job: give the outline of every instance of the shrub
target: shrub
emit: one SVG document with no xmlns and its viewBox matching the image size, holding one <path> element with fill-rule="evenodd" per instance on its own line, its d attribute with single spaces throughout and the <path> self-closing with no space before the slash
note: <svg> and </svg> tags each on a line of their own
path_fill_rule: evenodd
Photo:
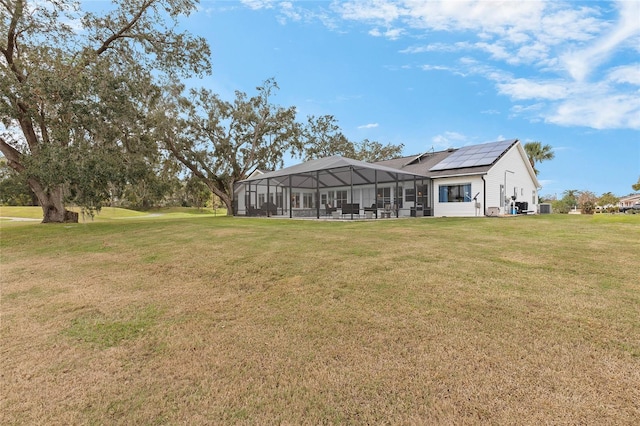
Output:
<svg viewBox="0 0 640 426">
<path fill-rule="evenodd" d="M 583 214 L 587 214 L 591 215 L 594 214 L 595 210 L 595 203 L 591 201 L 587 201 L 583 203 L 582 206 L 581 210 Z"/>
</svg>

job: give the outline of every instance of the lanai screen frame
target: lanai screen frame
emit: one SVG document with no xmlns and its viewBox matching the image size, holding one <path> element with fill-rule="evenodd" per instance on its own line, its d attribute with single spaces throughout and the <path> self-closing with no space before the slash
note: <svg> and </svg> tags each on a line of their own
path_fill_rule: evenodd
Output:
<svg viewBox="0 0 640 426">
<path fill-rule="evenodd" d="M 387 185 L 394 182 L 397 195 L 400 182 L 413 182 L 414 194 L 418 194 L 418 184 L 422 185 L 432 180 L 427 176 L 338 156 L 332 156 L 303 163 L 276 171 L 269 172 L 240 181 L 236 185 L 243 185 L 249 189 L 244 191 L 250 193 L 252 187 L 267 186 L 266 200 L 269 201 L 272 186 L 276 195 L 279 187 L 283 194 L 283 203 L 281 208 L 283 213 L 286 203 L 290 218 L 293 218 L 293 212 L 291 195 L 294 189 L 312 189 L 315 194 L 316 218 L 320 220 L 320 191 L 333 188 L 348 187 L 350 191 L 350 197 L 352 204 L 354 197 L 354 188 L 359 186 L 374 185 L 374 192 L 378 195 L 378 185 Z M 254 203 L 258 205 L 258 193 L 256 189 Z M 288 197 L 284 196 L 285 189 L 288 189 Z M 399 215 L 398 209 L 395 209 L 395 216 Z M 349 217 L 354 218 L 353 210 Z M 271 214 L 267 210 L 267 215 Z"/>
</svg>

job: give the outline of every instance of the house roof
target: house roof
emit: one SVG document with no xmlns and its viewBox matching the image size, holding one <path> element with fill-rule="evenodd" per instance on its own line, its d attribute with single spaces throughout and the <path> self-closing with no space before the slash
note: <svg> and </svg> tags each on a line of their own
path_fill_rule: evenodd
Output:
<svg viewBox="0 0 640 426">
<path fill-rule="evenodd" d="M 244 183 L 255 183 L 262 184 L 268 180 L 278 185 L 286 186 L 290 185 L 299 188 L 333 187 L 340 186 L 393 182 L 397 180 L 422 179 L 424 175 L 375 163 L 369 163 L 336 155 L 328 157 L 312 160 L 276 171 L 267 172 L 261 175 L 253 176 L 239 182 Z"/>
<path fill-rule="evenodd" d="M 372 163 L 365 162 L 339 156 L 333 156 L 312 160 L 279 170 L 253 175 L 240 182 L 263 184 L 268 181 L 278 185 L 302 188 L 330 187 L 394 182 L 400 180 L 476 175 L 485 174 L 511 149 L 516 145 L 528 168 L 530 174 L 536 185 L 539 185 L 536 176 L 527 159 L 526 154 L 517 139 L 512 139 L 435 152 L 431 152 Z"/>
<path fill-rule="evenodd" d="M 638 194 L 630 194 L 626 196 L 618 198 L 621 203 L 623 202 L 640 201 L 640 193 Z"/>
<path fill-rule="evenodd" d="M 512 147 L 517 143 L 517 139 L 501 141 L 469 146 L 437 152 L 430 152 L 417 156 L 405 157 L 376 163 L 411 171 L 429 177 L 444 177 L 464 175 L 484 174 Z"/>
</svg>

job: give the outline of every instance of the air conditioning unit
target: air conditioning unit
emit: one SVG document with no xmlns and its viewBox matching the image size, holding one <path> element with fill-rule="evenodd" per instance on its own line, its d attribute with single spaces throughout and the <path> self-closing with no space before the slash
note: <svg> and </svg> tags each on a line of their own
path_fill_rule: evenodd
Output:
<svg viewBox="0 0 640 426">
<path fill-rule="evenodd" d="M 552 208 L 551 204 L 547 203 L 543 203 L 538 205 L 538 213 L 541 214 L 551 214 L 552 212 Z"/>
</svg>

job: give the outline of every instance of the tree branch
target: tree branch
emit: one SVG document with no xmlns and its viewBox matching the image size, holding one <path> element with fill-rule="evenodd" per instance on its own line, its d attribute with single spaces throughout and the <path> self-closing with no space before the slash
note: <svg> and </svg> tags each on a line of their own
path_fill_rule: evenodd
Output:
<svg viewBox="0 0 640 426">
<path fill-rule="evenodd" d="M 12 17 L 7 34 L 7 44 L 6 48 L 0 48 L 0 49 L 13 73 L 21 84 L 23 83 L 25 78 L 17 66 L 14 59 L 14 49 L 16 41 L 16 30 L 19 20 L 23 13 L 24 5 L 24 0 L 17 0 L 15 4 L 15 9 L 13 10 Z"/>
<path fill-rule="evenodd" d="M 149 0 L 144 3 L 138 12 L 118 31 L 102 43 L 102 45 L 94 51 L 95 56 L 99 56 L 107 50 L 117 40 L 124 37 L 127 32 L 131 30 L 138 22 L 144 14 L 149 7 L 153 4 L 155 0 Z"/>
<path fill-rule="evenodd" d="M 0 136 L 0 150 L 3 154 L 7 160 L 9 166 L 18 172 L 21 172 L 25 170 L 25 167 L 20 162 L 22 154 L 16 149 L 12 146 L 6 142 L 4 138 Z"/>
</svg>

